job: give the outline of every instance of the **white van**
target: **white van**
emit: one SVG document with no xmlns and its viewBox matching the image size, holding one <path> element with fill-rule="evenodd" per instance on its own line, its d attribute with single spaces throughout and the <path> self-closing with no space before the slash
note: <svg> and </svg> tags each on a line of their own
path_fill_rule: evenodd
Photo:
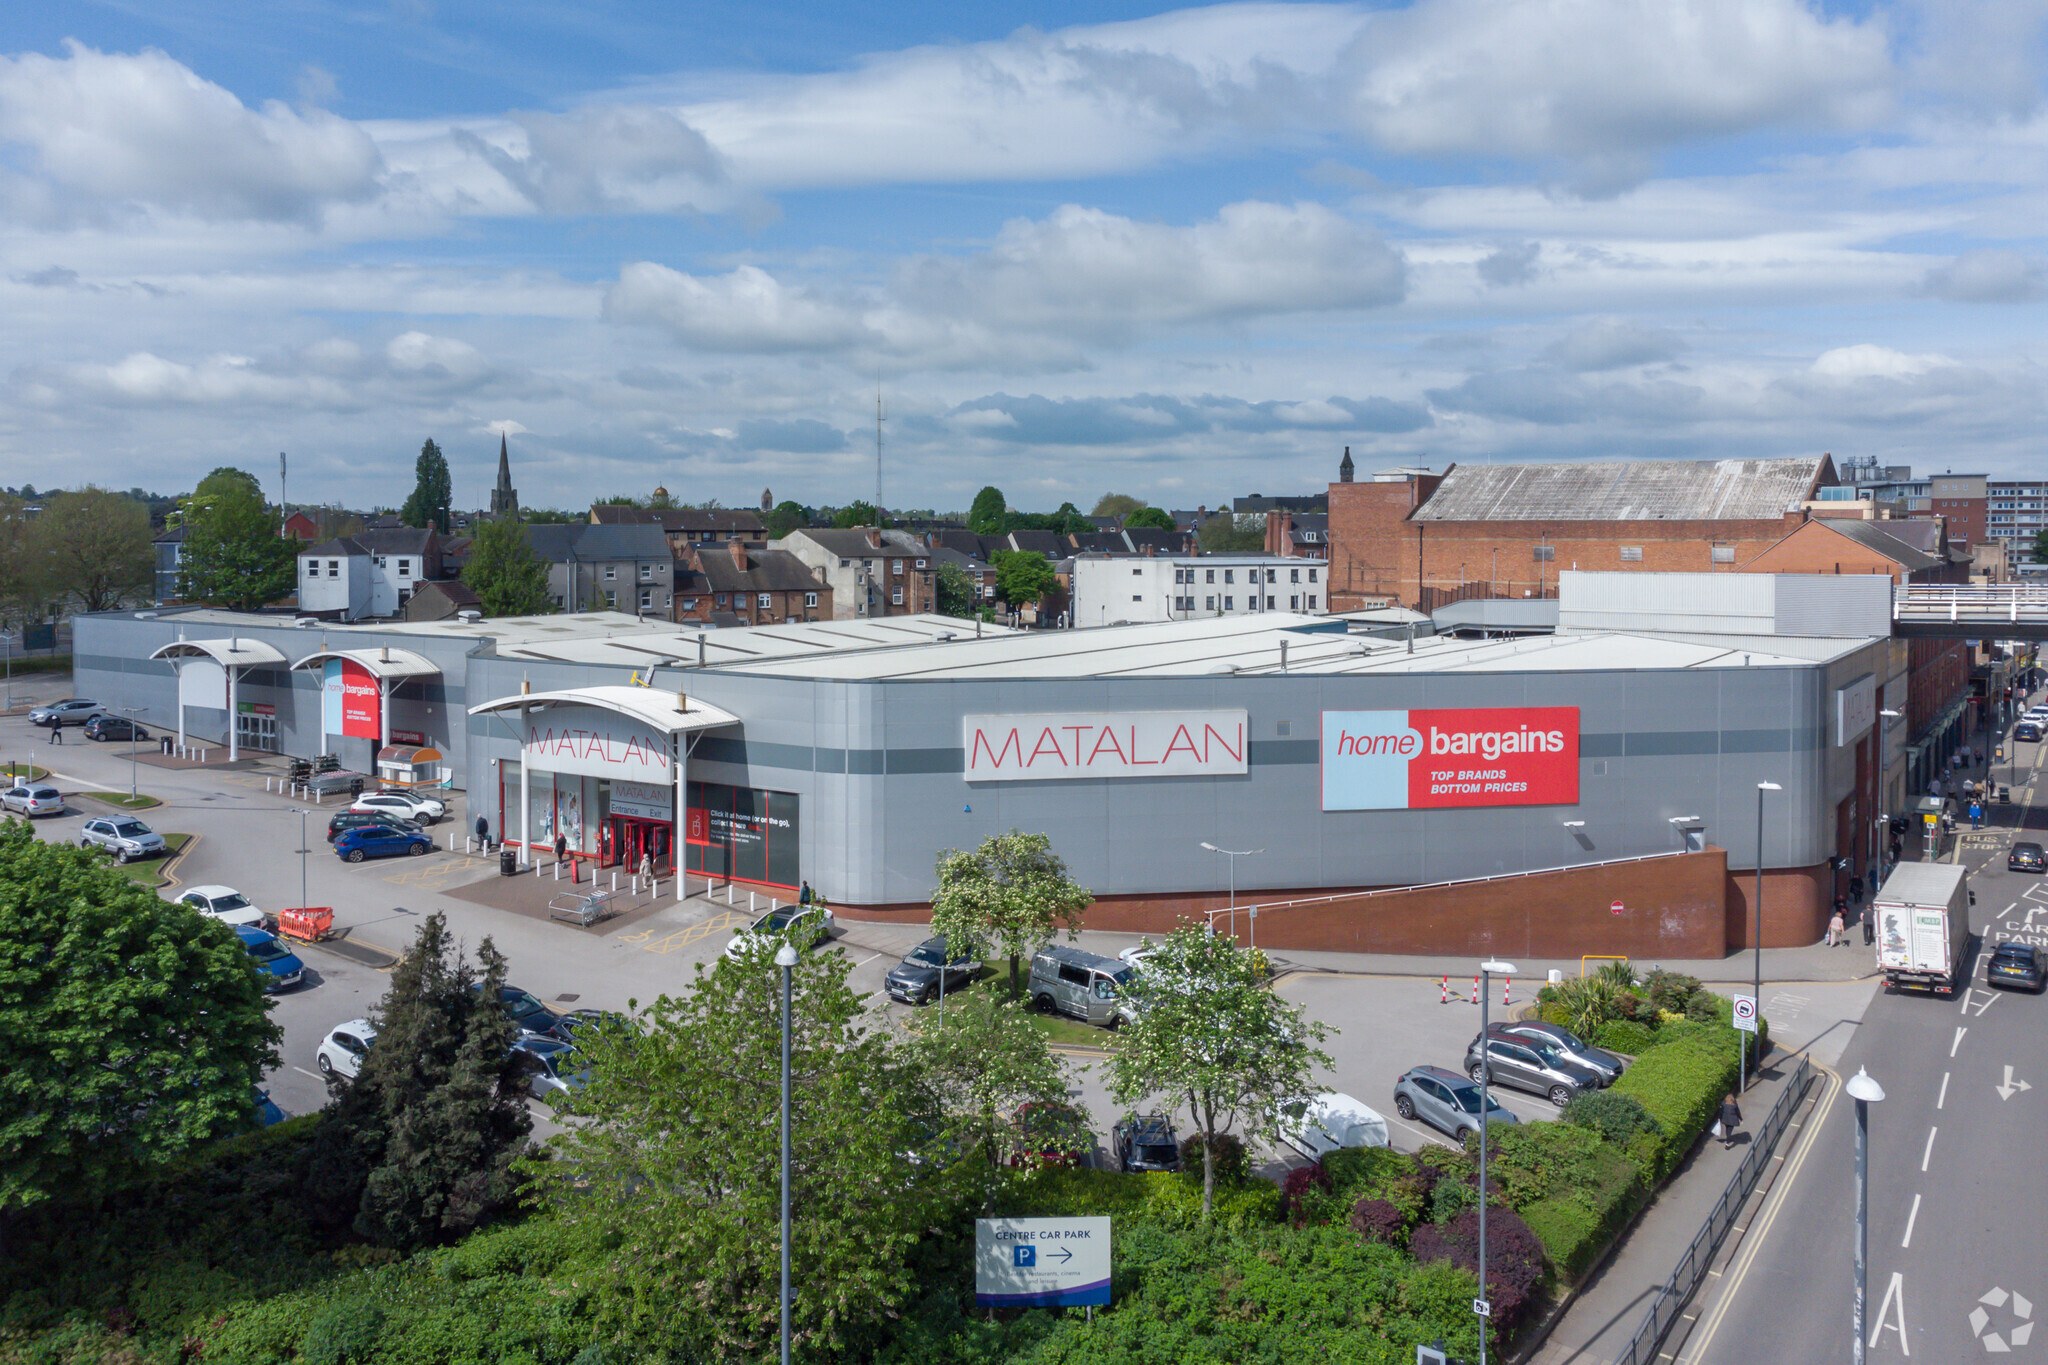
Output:
<svg viewBox="0 0 2048 1365">
<path fill-rule="evenodd" d="M 1388 1120 L 1353 1096 L 1336 1092 L 1325 1092 L 1281 1105 L 1278 1120 L 1281 1139 L 1315 1161 L 1333 1151 L 1351 1147 L 1390 1147 Z"/>
<path fill-rule="evenodd" d="M 1112 1029 L 1135 1018 L 1128 1004 L 1120 1000 L 1120 988 L 1132 978 L 1133 968 L 1126 963 L 1069 946 L 1048 943 L 1033 955 L 1027 991 L 1033 1007 L 1043 1013 L 1058 1012 Z"/>
</svg>

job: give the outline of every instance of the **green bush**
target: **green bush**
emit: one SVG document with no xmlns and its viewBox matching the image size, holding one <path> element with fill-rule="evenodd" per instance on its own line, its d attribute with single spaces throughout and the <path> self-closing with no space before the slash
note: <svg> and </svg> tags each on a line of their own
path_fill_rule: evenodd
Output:
<svg viewBox="0 0 2048 1365">
<path fill-rule="evenodd" d="M 1567 1103 L 1559 1115 L 1562 1122 L 1591 1130 L 1607 1142 L 1622 1148 L 1639 1133 L 1657 1134 L 1662 1128 L 1634 1096 L 1609 1090 L 1595 1090 L 1580 1093 Z"/>
<path fill-rule="evenodd" d="M 336 1299 L 328 1303 L 309 1321 L 299 1357 L 310 1365 L 368 1365 L 378 1358 L 378 1342 L 384 1326 L 385 1314 L 383 1308 L 373 1300 L 364 1297 Z"/>
<path fill-rule="evenodd" d="M 1702 984 L 1697 978 L 1659 968 L 1652 971 L 1642 980 L 1642 992 L 1659 1010 L 1681 1014 L 1685 1013 L 1692 998 L 1702 990 Z"/>
<path fill-rule="evenodd" d="M 1611 1092 L 1634 1097 L 1661 1127 L 1661 1136 L 1634 1140 L 1629 1147 L 1649 1158 L 1649 1174 L 1659 1184 L 1668 1177 L 1713 1121 L 1720 1101 L 1737 1083 L 1738 1051 L 1726 1042 L 1703 1036 L 1678 1039 L 1647 1050 L 1611 1087 Z"/>
<path fill-rule="evenodd" d="M 1636 1056 L 1656 1045 L 1659 1040 L 1657 1032 L 1652 1026 L 1630 1020 L 1616 1020 L 1606 1024 L 1589 1040 L 1597 1046 L 1630 1056 Z"/>
<path fill-rule="evenodd" d="M 1691 998 L 1687 1003 L 1684 1012 L 1689 1021 L 1697 1023 L 1707 1023 L 1728 1022 L 1721 1018 L 1717 1005 L 1721 1003 L 1719 998 L 1708 992 L 1702 991 Z M 1729 1007 L 1732 1017 L 1732 1003 Z"/>
</svg>

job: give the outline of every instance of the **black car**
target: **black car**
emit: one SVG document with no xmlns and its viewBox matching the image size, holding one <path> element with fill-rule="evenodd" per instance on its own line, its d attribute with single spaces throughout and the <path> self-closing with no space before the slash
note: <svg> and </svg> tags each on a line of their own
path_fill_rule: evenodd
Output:
<svg viewBox="0 0 2048 1365">
<path fill-rule="evenodd" d="M 332 817 L 329 824 L 327 836 L 330 843 L 349 829 L 370 827 L 374 826 L 392 829 L 408 834 L 424 833 L 418 824 L 386 813 L 345 810 Z"/>
<path fill-rule="evenodd" d="M 147 741 L 151 739 L 151 734 L 146 728 L 134 723 L 127 717 L 100 714 L 92 717 L 84 724 L 83 733 L 87 739 L 101 742 L 115 740 Z"/>
<path fill-rule="evenodd" d="M 2041 872 L 2048 869 L 2048 854 L 2044 854 L 2043 845 L 2037 842 L 2017 841 L 2010 846 L 2008 858 L 2008 870 L 2015 871 Z"/>
<path fill-rule="evenodd" d="M 2048 990 L 2048 955 L 2042 948 L 2015 942 L 2000 942 L 1993 951 L 1986 968 L 1986 985 L 2027 988 L 2039 993 Z"/>
<path fill-rule="evenodd" d="M 942 989 L 949 991 L 960 989 L 976 979 L 983 965 L 979 958 L 965 952 L 949 956 L 944 938 L 936 937 L 924 941 L 886 975 L 885 984 L 889 997 L 907 1004 L 924 1004 L 936 1000 Z"/>
<path fill-rule="evenodd" d="M 498 997 L 501 1008 L 523 1036 L 552 1038 L 566 1043 L 574 1041 L 573 1032 L 561 1016 L 546 1007 L 536 996 L 516 986 L 504 985 L 499 988 Z"/>
<path fill-rule="evenodd" d="M 1586 1043 L 1563 1026 L 1532 1020 L 1516 1020 L 1488 1025 L 1488 1035 L 1537 1044 L 1554 1049 L 1567 1058 L 1600 1073 L 1603 1085 L 1610 1084 L 1620 1076 L 1625 1067 L 1622 1059 L 1613 1053 Z"/>
<path fill-rule="evenodd" d="M 2043 732 L 2040 724 L 2032 721 L 2021 721 L 2013 728 L 2012 737 L 2014 741 L 2035 742 L 2041 741 Z"/>
<path fill-rule="evenodd" d="M 1181 1170 L 1180 1147 L 1174 1127 L 1168 1118 L 1159 1114 L 1126 1116 L 1115 1125 L 1112 1135 L 1112 1145 L 1120 1170 L 1127 1172 L 1170 1172 Z"/>
<path fill-rule="evenodd" d="M 1603 1084 L 1599 1072 L 1569 1059 L 1559 1050 L 1530 1040 L 1493 1037 L 1486 1040 L 1486 1061 L 1482 1064 L 1479 1038 L 1475 1038 L 1466 1058 L 1466 1070 L 1472 1081 L 1484 1083 L 1489 1070 L 1492 1083 L 1523 1089 L 1546 1097 L 1560 1109 L 1581 1091 L 1597 1090 Z"/>
</svg>

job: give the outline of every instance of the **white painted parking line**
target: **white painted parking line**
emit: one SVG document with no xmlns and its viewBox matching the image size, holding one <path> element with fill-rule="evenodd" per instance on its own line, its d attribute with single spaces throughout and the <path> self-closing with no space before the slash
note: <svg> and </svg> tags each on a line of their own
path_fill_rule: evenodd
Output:
<svg viewBox="0 0 2048 1365">
<path fill-rule="evenodd" d="M 1935 1137 L 1938 1132 L 1938 1127 L 1931 1127 L 1923 1153 L 1923 1161 L 1920 1169 L 1923 1173 L 1928 1170 L 1931 1157 L 1931 1152 Z"/>
<path fill-rule="evenodd" d="M 318 1073 L 304 1069 L 293 1064 L 290 1069 L 316 1080 L 324 1080 L 325 1078 Z"/>
<path fill-rule="evenodd" d="M 1901 1244 L 1902 1249 L 1909 1248 L 1913 1229 L 1922 1198 L 1921 1194 L 1916 1193 L 1911 1208 Z"/>
<path fill-rule="evenodd" d="M 1936 1107 L 1938 1111 L 1944 1107 L 1946 1092 L 1951 1074 L 1945 1071 L 1942 1080 L 1937 1099 Z"/>
<path fill-rule="evenodd" d="M 882 956 L 881 952 L 873 953 L 857 962 L 852 963 L 850 967 L 857 968 Z"/>
</svg>

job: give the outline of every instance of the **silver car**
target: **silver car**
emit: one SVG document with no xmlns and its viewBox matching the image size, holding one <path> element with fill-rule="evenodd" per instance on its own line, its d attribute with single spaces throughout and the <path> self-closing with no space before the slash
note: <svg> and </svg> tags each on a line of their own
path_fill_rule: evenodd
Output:
<svg viewBox="0 0 2048 1365">
<path fill-rule="evenodd" d="M 56 729 L 69 725 L 83 726 L 92 717 L 103 713 L 104 707 L 95 701 L 74 698 L 59 701 L 32 709 L 28 717 L 32 724 Z"/>
<path fill-rule="evenodd" d="M 589 1067 L 571 1044 L 544 1037 L 524 1037 L 514 1044 L 511 1053 L 520 1081 L 531 1096 L 555 1104 L 565 1101 L 589 1082 Z"/>
<path fill-rule="evenodd" d="M 62 814 L 65 808 L 61 793 L 54 787 L 44 784 L 24 783 L 0 792 L 0 807 L 31 817 L 52 814 Z"/>
<path fill-rule="evenodd" d="M 125 863 L 135 858 L 163 855 L 168 850 L 163 838 L 140 821 L 130 817 L 110 817 L 88 820 L 81 830 L 80 843 L 82 847 L 99 847 L 111 852 L 117 862 Z"/>
</svg>

